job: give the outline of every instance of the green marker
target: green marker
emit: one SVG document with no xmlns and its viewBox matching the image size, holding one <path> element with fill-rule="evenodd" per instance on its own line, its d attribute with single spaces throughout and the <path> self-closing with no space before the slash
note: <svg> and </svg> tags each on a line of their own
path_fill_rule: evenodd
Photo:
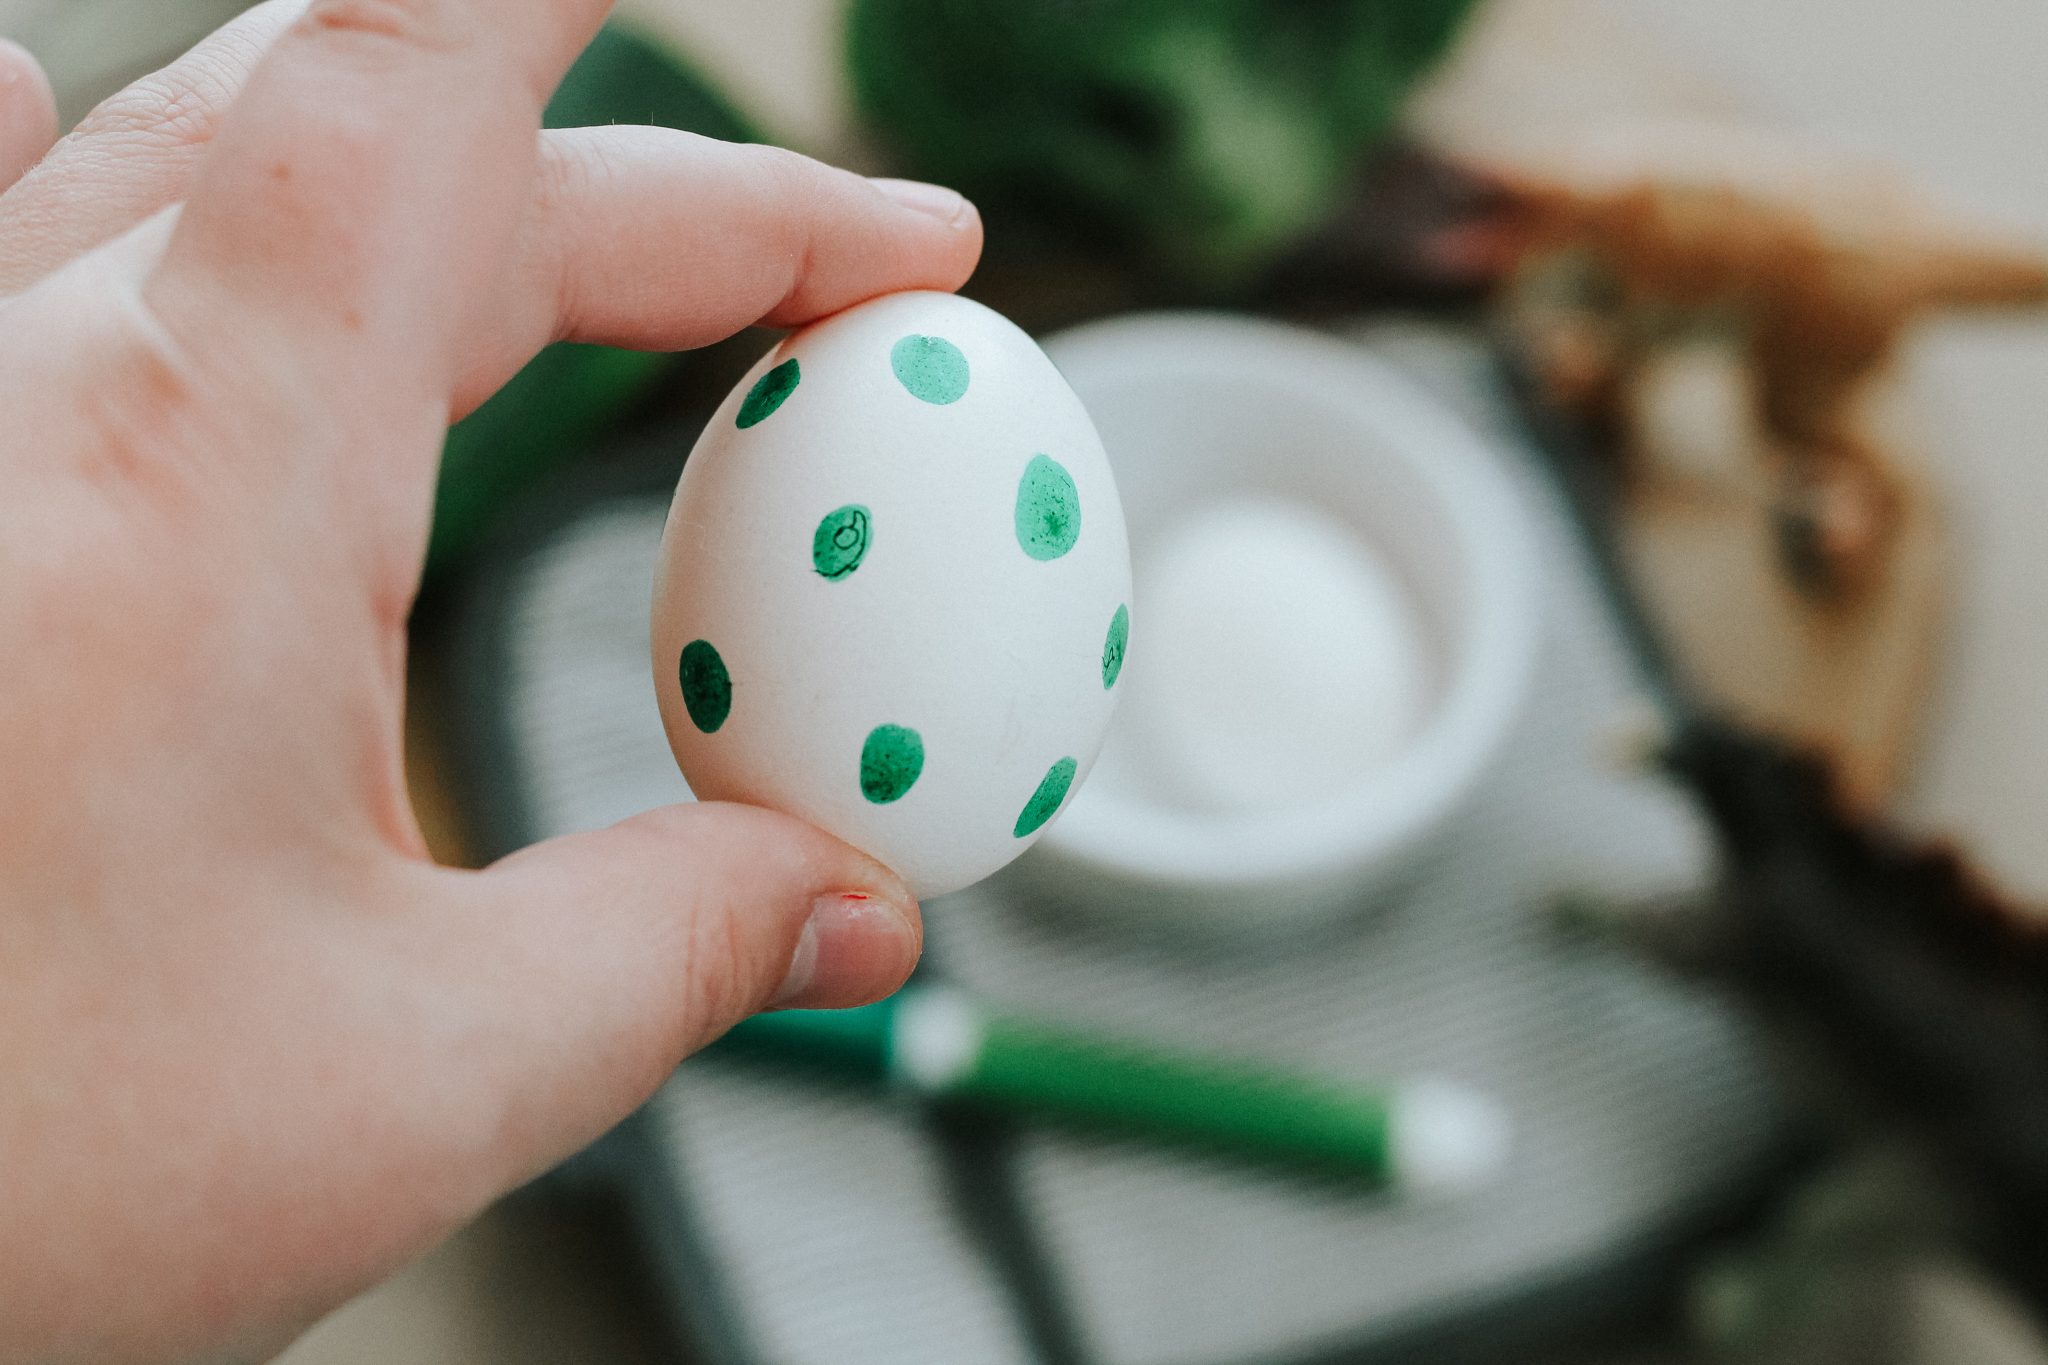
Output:
<svg viewBox="0 0 2048 1365">
<path fill-rule="evenodd" d="M 899 1085 L 915 1093 L 980 1103 L 1048 1122 L 1210 1150 L 1219 1154 L 1342 1175 L 1406 1193 L 1456 1196 L 1490 1184 L 1506 1164 L 1510 1133 L 1508 1118 L 1490 1098 L 1449 1082 L 1425 1080 L 1372 1091 L 1216 1058 L 1093 1037 L 1034 1021 L 983 1010 L 957 990 L 915 985 L 878 1004 L 846 1011 L 788 1011 L 759 1015 L 737 1026 L 716 1048 L 719 1053 L 751 1055 Z"/>
</svg>

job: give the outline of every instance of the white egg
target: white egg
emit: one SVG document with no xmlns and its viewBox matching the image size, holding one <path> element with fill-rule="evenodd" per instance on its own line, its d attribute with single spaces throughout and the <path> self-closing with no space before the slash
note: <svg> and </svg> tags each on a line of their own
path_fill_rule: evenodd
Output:
<svg viewBox="0 0 2048 1365">
<path fill-rule="evenodd" d="M 1091 769 L 1114 709 L 1130 615 L 1130 550 L 1110 466 L 1088 415 L 1055 368 L 1026 334 L 990 309 L 945 293 L 916 292 L 879 297 L 791 334 L 761 360 L 714 414 L 687 462 L 668 518 L 655 585 L 652 640 L 660 711 L 680 768 L 697 798 L 759 804 L 804 818 L 893 867 L 923 897 L 976 883 L 1027 849 Z"/>
</svg>

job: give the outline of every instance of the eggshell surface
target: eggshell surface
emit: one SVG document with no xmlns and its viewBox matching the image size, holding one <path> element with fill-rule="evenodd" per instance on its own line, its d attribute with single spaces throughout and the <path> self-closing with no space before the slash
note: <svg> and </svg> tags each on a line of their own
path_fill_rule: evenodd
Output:
<svg viewBox="0 0 2048 1365">
<path fill-rule="evenodd" d="M 1028 847 L 1086 779 L 1112 716 L 1131 620 L 1129 552 L 1123 514 L 1106 456 L 1083 406 L 1033 341 L 999 314 L 953 295 L 919 292 L 876 298 L 793 333 L 759 361 L 714 414 L 686 464 L 666 526 L 655 583 L 652 640 L 660 713 L 684 776 L 697 798 L 758 804 L 804 818 L 893 867 L 922 898 L 960 889 L 996 871 Z"/>
</svg>

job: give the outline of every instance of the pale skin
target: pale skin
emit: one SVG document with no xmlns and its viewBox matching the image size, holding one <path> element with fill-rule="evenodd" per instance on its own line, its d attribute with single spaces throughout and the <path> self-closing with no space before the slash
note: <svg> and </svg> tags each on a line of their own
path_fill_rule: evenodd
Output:
<svg viewBox="0 0 2048 1365">
<path fill-rule="evenodd" d="M 48 88 L 25 52 L 0 44 L 0 342 L 0 1010 L 0 1362 L 257 1360 L 630 1112 L 690 1052 L 758 1008 L 853 1006 L 900 985 L 921 946 L 917 905 L 890 871 L 798 821 L 745 807 L 678 807 L 532 848 L 478 873 L 435 866 L 408 805 L 400 750 L 406 619 L 420 574 L 443 431 L 557 337 L 669 350 L 704 344 L 758 321 L 790 326 L 893 289 L 958 287 L 975 264 L 982 233 L 972 207 L 938 187 L 866 180 L 789 155 L 643 128 L 540 134 L 544 99 L 606 15 L 598 0 L 273 0 L 101 110 L 59 143 Z"/>
</svg>

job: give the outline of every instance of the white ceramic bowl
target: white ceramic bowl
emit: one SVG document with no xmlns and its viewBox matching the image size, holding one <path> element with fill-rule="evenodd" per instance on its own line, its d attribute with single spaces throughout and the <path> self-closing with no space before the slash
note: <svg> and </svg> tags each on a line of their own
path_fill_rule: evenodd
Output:
<svg viewBox="0 0 2048 1365">
<path fill-rule="evenodd" d="M 1405 590 L 1424 654 L 1425 696 L 1420 715 L 1391 753 L 1330 790 L 1291 803 L 1225 811 L 1186 809 L 1119 777 L 1108 760 L 1015 873 L 1034 893 L 1108 913 L 1177 917 L 1267 927 L 1368 906 L 1406 871 L 1480 782 L 1522 709 L 1535 661 L 1540 600 L 1535 532 L 1501 457 L 1437 398 L 1354 343 L 1306 329 L 1232 316 L 1189 313 L 1132 316 L 1083 326 L 1050 339 L 1045 345 L 1096 421 L 1115 468 L 1137 555 L 1181 515 L 1237 497 L 1297 501 L 1341 520 Z M 1133 668 L 1146 647 L 1143 584 L 1131 618 Z M 1134 696 L 1127 696 L 1115 726 L 1126 726 Z"/>
</svg>

